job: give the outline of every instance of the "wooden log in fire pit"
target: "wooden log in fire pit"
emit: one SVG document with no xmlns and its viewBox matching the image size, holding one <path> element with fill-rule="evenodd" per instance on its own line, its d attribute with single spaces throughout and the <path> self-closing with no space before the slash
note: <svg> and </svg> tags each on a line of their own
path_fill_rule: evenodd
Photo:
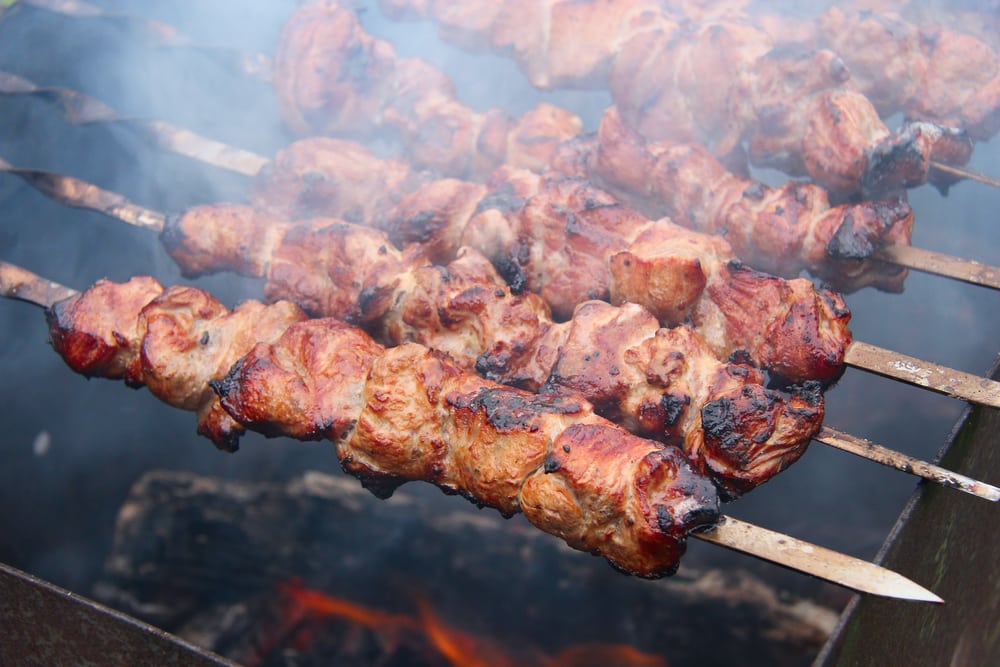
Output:
<svg viewBox="0 0 1000 667">
<path fill-rule="evenodd" d="M 506 521 L 490 511 L 477 512 L 422 486 L 399 492 L 389 501 L 377 501 L 350 479 L 312 472 L 283 484 L 231 482 L 179 472 L 153 471 L 137 482 L 120 512 L 115 543 L 96 593 L 100 600 L 247 665 L 376 664 L 455 664 L 441 654 L 442 636 L 453 644 L 468 645 L 487 664 L 586 665 L 612 654 L 627 664 L 731 664 L 806 665 L 830 632 L 837 615 L 828 608 L 782 595 L 745 571 L 697 571 L 686 566 L 675 577 L 655 582 L 630 578 L 613 571 L 604 561 L 579 554 L 517 519 Z"/>
</svg>

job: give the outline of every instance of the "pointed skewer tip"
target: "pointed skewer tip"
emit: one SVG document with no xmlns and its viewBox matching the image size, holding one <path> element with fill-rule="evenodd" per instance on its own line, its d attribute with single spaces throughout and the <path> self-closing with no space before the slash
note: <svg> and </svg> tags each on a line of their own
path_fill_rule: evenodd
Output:
<svg viewBox="0 0 1000 667">
<path fill-rule="evenodd" d="M 944 600 L 932 592 L 900 574 L 876 564 L 800 540 L 796 538 L 730 517 L 722 516 L 716 527 L 693 535 L 698 538 L 748 554 L 859 592 L 897 599 L 942 604 Z"/>
</svg>

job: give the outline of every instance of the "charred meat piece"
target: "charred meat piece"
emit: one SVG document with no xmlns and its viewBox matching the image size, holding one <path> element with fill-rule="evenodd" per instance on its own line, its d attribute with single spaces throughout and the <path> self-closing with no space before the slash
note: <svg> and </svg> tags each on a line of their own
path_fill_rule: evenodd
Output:
<svg viewBox="0 0 1000 667">
<path fill-rule="evenodd" d="M 452 262 L 463 244 L 487 254 L 516 293 L 537 292 L 561 320 L 569 318 L 579 303 L 593 299 L 641 303 L 668 325 L 692 322 L 722 359 L 736 353 L 792 382 L 814 379 L 826 382 L 839 376 L 846 347 L 850 343 L 849 314 L 840 296 L 800 279 L 788 281 L 747 270 L 734 273 L 732 251 L 723 239 L 683 229 L 667 220 L 651 221 L 577 178 L 543 177 L 521 170 L 501 170 L 491 186 L 452 180 L 433 181 L 400 200 L 400 204 L 373 222 L 389 231 L 388 239 L 378 230 L 320 218 L 297 223 L 275 222 L 251 208 L 234 205 L 201 206 L 171 221 L 164 233 L 168 248 L 188 275 L 231 268 L 267 278 L 268 298 L 290 298 L 313 314 L 338 316 L 356 322 L 383 319 L 422 289 L 427 295 L 425 309 L 444 307 L 427 285 L 435 269 L 417 275 L 419 265 Z M 497 331 L 496 325 L 477 324 L 463 316 L 475 329 Z M 481 351 L 489 348 L 488 333 L 478 333 Z M 431 321 L 411 308 L 406 317 Z M 390 241 L 408 245 L 404 251 L 397 250 Z M 526 321 L 520 316 L 511 316 L 510 322 Z M 491 314 L 481 309 L 480 320 Z"/>
<path fill-rule="evenodd" d="M 740 351 L 754 363 L 792 381 L 815 379 L 826 381 L 838 376 L 850 336 L 847 326 L 850 316 L 841 296 L 802 279 L 786 280 L 749 270 L 735 271 L 738 262 L 724 238 L 693 232 L 666 219 L 650 220 L 581 179 L 556 176 L 541 177 L 522 170 L 499 170 L 489 188 L 456 181 L 435 181 L 412 193 L 379 223 L 398 243 L 424 241 L 442 259 L 453 256 L 460 244 L 476 248 L 491 258 L 511 286 L 538 293 L 551 307 L 557 319 L 568 319 L 580 302 L 595 299 L 640 303 L 668 325 L 692 322 L 721 359 Z M 801 338 L 803 318 L 810 322 L 811 336 Z"/>
<path fill-rule="evenodd" d="M 103 283 L 54 307 L 50 316 L 53 344 L 76 371 L 144 384 L 165 403 L 199 413 L 200 431 L 231 450 L 245 427 L 270 435 L 333 440 L 342 465 L 381 497 L 405 481 L 423 480 L 509 515 L 522 511 L 532 523 L 578 549 L 600 555 L 625 572 L 652 578 L 672 573 L 685 549 L 685 536 L 696 528 L 710 526 L 718 518 L 718 496 L 708 479 L 695 473 L 678 449 L 639 438 L 595 415 L 589 403 L 576 395 L 542 396 L 491 383 L 460 369 L 445 358 L 413 343 L 386 350 L 358 329 L 334 319 L 306 320 L 300 309 L 284 302 L 268 306 L 250 301 L 231 312 L 202 290 L 185 287 L 162 289 L 153 279 L 137 278 L 125 284 Z M 101 319 L 99 303 L 106 301 L 113 305 Z"/>
<path fill-rule="evenodd" d="M 203 290 L 189 287 L 164 288 L 150 277 L 136 277 L 125 283 L 99 282 L 87 291 L 55 305 L 49 312 L 50 337 L 56 350 L 73 370 L 84 375 L 123 380 L 132 386 L 147 386 L 156 397 L 170 405 L 198 413 L 198 433 L 210 438 L 221 449 L 234 450 L 244 427 L 223 411 L 217 397 L 207 384 L 211 378 L 221 376 L 258 341 L 275 340 L 289 325 L 308 319 L 303 311 L 287 301 L 266 306 L 257 302 L 246 302 L 231 311 Z"/>
<path fill-rule="evenodd" d="M 782 169 L 793 175 L 808 175 L 825 187 L 853 194 L 875 183 L 890 192 L 911 182 L 915 170 L 885 173 L 865 184 L 861 180 L 876 145 L 906 144 L 909 138 L 889 132 L 869 98 L 847 85 L 851 73 L 837 52 L 798 45 L 789 48 L 781 30 L 773 27 L 792 22 L 770 22 L 779 39 L 738 10 L 715 12 L 694 8 L 693 17 L 659 3 L 622 0 L 588 3 L 570 1 L 461 4 L 394 1 L 385 3 L 392 15 L 435 19 L 441 24 L 443 36 L 468 47 L 489 49 L 515 58 L 533 84 L 541 88 L 574 87 L 607 87 L 627 124 L 649 140 L 702 144 L 727 164 L 737 164 L 743 157 L 742 143 L 748 143 L 754 164 Z M 471 116 L 464 112 L 446 111 L 442 96 L 451 92 L 439 87 L 408 107 L 415 126 L 406 130 L 408 144 L 415 148 L 422 133 L 431 145 L 469 145 L 470 137 L 483 132 L 456 134 Z M 284 34 L 284 43 L 304 45 L 278 53 L 285 69 L 294 70 L 297 51 L 314 49 L 315 33 L 291 23 Z M 333 6 L 300 10 L 316 23 L 347 21 Z M 916 166 L 920 183 L 927 181 L 932 155 Z M 339 63 L 350 58 L 351 47 L 338 49 Z M 442 112 L 453 115 L 450 123 L 444 123 Z M 397 76 L 390 71 L 384 78 L 390 82 Z M 435 107 L 432 122 L 425 110 Z"/>
<path fill-rule="evenodd" d="M 578 306 L 568 322 L 556 324 L 538 294 L 513 292 L 483 255 L 466 246 L 446 265 L 433 265 L 419 253 L 398 251 L 379 230 L 342 223 L 313 223 L 298 227 L 289 225 L 271 254 L 266 291 L 270 299 L 290 299 L 315 315 L 334 315 L 362 325 L 390 345 L 414 341 L 446 354 L 461 367 L 499 382 L 551 393 L 574 391 L 595 403 L 598 413 L 623 423 L 632 431 L 692 451 L 703 451 L 698 407 L 724 396 L 739 395 L 748 384 L 764 388 L 763 373 L 740 363 L 719 362 L 716 349 L 685 325 L 661 334 L 656 317 L 637 305 L 617 307 L 599 301 Z M 746 282 L 738 290 L 736 277 L 717 287 L 717 301 L 735 297 L 737 303 L 728 310 L 741 313 L 739 323 L 720 317 L 721 310 L 705 305 L 706 318 L 713 317 L 711 330 L 739 341 L 742 349 L 764 350 L 776 360 L 775 371 L 800 367 L 814 368 L 824 377 L 836 377 L 843 357 L 824 357 L 822 346 L 811 343 L 829 337 L 810 316 L 807 298 L 781 298 L 784 281 L 732 268 Z M 764 482 L 800 456 L 822 421 L 823 405 L 819 396 L 804 409 L 794 388 L 790 392 L 766 391 L 774 411 L 788 415 L 790 428 L 757 433 L 756 454 L 743 456 L 738 467 L 714 471 L 711 477 L 732 496 Z M 740 331 L 739 327 L 754 329 L 765 305 L 780 314 L 771 329 L 754 334 Z M 846 313 L 826 309 L 820 313 L 830 322 L 846 321 Z M 260 220 L 246 208 L 248 223 Z M 753 286 L 773 285 L 757 295 Z M 672 359 L 669 373 L 660 367 Z"/>
<path fill-rule="evenodd" d="M 886 291 L 902 291 L 906 270 L 871 260 L 873 251 L 885 243 L 910 243 L 914 214 L 907 204 L 896 199 L 832 206 L 825 190 L 811 184 L 791 181 L 777 189 L 729 172 L 704 147 L 645 141 L 627 127 L 613 108 L 603 115 L 596 144 L 567 149 L 562 159 L 574 162 L 579 175 L 586 175 L 607 190 L 652 217 L 667 215 L 686 227 L 725 237 L 737 256 L 758 269 L 792 278 L 806 270 L 822 279 L 836 289 L 850 291 L 870 285 Z M 938 134 L 928 127 L 913 138 L 924 145 Z M 864 178 L 875 178 L 884 171 L 875 169 Z M 899 173 L 904 165 L 899 161 L 892 168 Z"/>
</svg>

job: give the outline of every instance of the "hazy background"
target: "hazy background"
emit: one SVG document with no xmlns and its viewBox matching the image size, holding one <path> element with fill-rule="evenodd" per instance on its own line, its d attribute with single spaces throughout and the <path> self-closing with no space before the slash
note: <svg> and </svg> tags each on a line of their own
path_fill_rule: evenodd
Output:
<svg viewBox="0 0 1000 667">
<path fill-rule="evenodd" d="M 337 470 L 331 446 L 248 437 L 237 455 L 222 454 L 196 435 L 193 416 L 163 406 L 147 394 L 105 380 L 88 381 L 70 372 L 49 348 L 43 313 L 30 305 L 3 300 L 0 311 L 0 560 L 86 594 L 93 583 L 109 546 L 116 512 L 129 486 L 144 470 L 166 467 L 255 480 L 281 479 L 308 468 Z M 152 47 L 133 24 L 72 18 L 23 7 L 0 20 L 0 67 L 43 84 L 76 88 L 106 101 L 123 113 L 164 120 L 269 156 L 287 141 L 268 85 L 241 76 L 209 52 Z M 70 127 L 51 104 L 32 98 L 0 97 L 0 156 L 14 163 L 76 175 L 158 210 L 179 210 L 196 203 L 242 199 L 246 179 L 152 149 L 124 127 Z M 865 558 L 873 557 L 915 485 L 915 479 L 816 444 L 794 468 L 725 510 L 734 515 Z M 68 209 L 43 198 L 13 176 L 0 174 L 0 257 L 79 289 L 104 276 L 119 280 L 149 272 L 166 284 L 184 282 L 154 236 L 88 212 Z M 1000 347 L 1000 294 L 928 275 L 911 275 L 901 296 L 865 291 L 848 296 L 855 338 L 975 373 L 986 372 Z M 828 424 L 922 458 L 934 458 L 963 409 L 962 403 L 851 369 L 828 394 Z M 913 244 L 1000 265 L 1000 192 L 975 183 L 961 183 L 946 198 L 927 186 L 911 193 L 917 217 Z M 498 105 L 517 113 L 540 100 L 513 65 L 499 58 L 460 52 L 438 42 L 432 25 L 385 23 L 371 7 L 362 14 L 373 31 L 394 41 L 402 55 L 423 54 L 452 73 L 462 99 L 480 108 Z M 297 4 L 288 0 L 245 2 L 205 0 L 198 2 L 100 2 L 99 6 L 157 17 L 181 27 L 200 44 L 272 52 L 281 24 Z M 691 567 L 718 565 L 748 568 L 790 591 L 839 607 L 848 597 L 843 591 L 697 542 L 684 562 Z M 229 302 L 260 294 L 260 284 L 227 275 L 197 282 Z M 577 108 L 592 128 L 608 99 L 602 93 L 570 93 L 545 97 Z M 1000 176 L 1000 145 L 996 141 L 978 146 L 971 166 Z M 428 487 L 427 502 L 462 503 Z"/>
</svg>

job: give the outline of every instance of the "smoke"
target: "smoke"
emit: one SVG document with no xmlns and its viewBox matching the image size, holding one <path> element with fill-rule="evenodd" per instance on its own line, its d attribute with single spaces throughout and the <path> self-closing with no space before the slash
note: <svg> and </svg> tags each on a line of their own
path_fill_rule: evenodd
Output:
<svg viewBox="0 0 1000 667">
<path fill-rule="evenodd" d="M 260 439 L 249 438 L 240 456 L 224 456 L 196 436 L 193 416 L 166 408 L 146 393 L 130 391 L 120 384 L 74 376 L 49 349 L 43 313 L 25 304 L 0 301 L 0 370 L 0 403 L 5 431 L 0 443 L 4 465 L 0 467 L 0 559 L 85 593 L 97 575 L 110 542 L 116 510 L 132 481 L 149 468 L 179 466 L 208 473 L 264 479 L 300 469 L 332 467 L 332 459 L 327 448 L 260 446 Z M 43 85 L 78 89 L 109 104 L 122 115 L 165 120 L 217 139 L 267 153 L 285 142 L 268 84 L 243 78 L 211 50 L 166 49 L 150 46 L 132 22 L 68 17 L 22 5 L 6 14 L 0 24 L 0 67 Z M 77 176 L 155 210 L 176 211 L 198 203 L 244 199 L 245 179 L 155 149 L 129 127 L 111 125 L 71 126 L 56 106 L 39 98 L 2 98 L 4 122 L 0 128 L 0 156 L 15 164 Z M 0 257 L 64 284 L 81 289 L 103 277 L 121 280 L 150 273 L 166 284 L 183 282 L 173 262 L 164 254 L 156 236 L 90 212 L 66 208 L 37 193 L 12 175 L 0 174 Z M 182 8 L 170 3 L 100 3 L 109 11 L 150 11 L 149 16 L 172 22 L 198 43 L 268 52 L 294 3 L 188 3 Z M 259 284 L 226 276 L 203 282 L 228 303 L 261 293 Z M 33 445 L 39 432 L 50 433 L 48 455 L 36 456 Z M 235 16 L 241 17 L 239 30 L 231 29 Z"/>
<path fill-rule="evenodd" d="M 112 535 L 115 514 L 129 484 L 143 471 L 161 466 L 256 480 L 284 477 L 302 469 L 336 467 L 331 447 L 247 439 L 239 455 L 226 456 L 195 436 L 193 416 L 164 407 L 144 392 L 74 376 L 48 348 L 42 313 L 24 304 L 0 300 L 0 414 L 5 427 L 0 450 L 0 559 L 84 593 L 95 578 Z M 205 49 L 152 47 L 129 22 L 71 18 L 23 6 L 0 21 L 0 66 L 40 83 L 79 89 L 107 102 L 123 114 L 165 120 L 227 143 L 270 155 L 288 141 L 268 84 L 241 75 L 223 50 L 272 53 L 284 20 L 298 4 L 290 0 L 159 2 L 136 3 L 110 0 L 94 4 L 112 11 L 142 14 L 174 25 Z M 74 127 L 51 105 L 39 99 L 1 98 L 0 155 L 13 163 L 77 175 L 156 210 L 177 211 L 198 203 L 244 200 L 246 179 L 153 149 L 129 128 L 101 125 Z M 733 514 L 867 558 L 874 554 L 914 485 L 913 478 L 816 446 L 795 467 L 731 508 Z M 184 281 L 152 235 L 87 212 L 67 209 L 44 198 L 12 176 L 0 174 L 0 257 L 79 289 L 106 275 L 119 280 L 149 272 L 166 284 Z M 996 354 L 1000 315 L 996 293 L 940 278 L 912 275 L 902 296 L 867 291 L 848 296 L 856 338 L 975 373 L 986 371 Z M 542 100 L 574 108 L 592 131 L 610 98 L 601 91 L 535 92 L 513 63 L 495 55 L 466 53 L 439 41 L 432 23 L 390 23 L 368 2 L 361 17 L 371 32 L 393 42 L 402 56 L 422 56 L 443 67 L 453 77 L 461 100 L 480 110 L 498 106 L 516 115 Z M 828 395 L 828 424 L 920 457 L 933 457 L 962 409 L 961 403 L 851 370 Z M 995 221 L 1000 192 L 962 182 L 946 198 L 927 186 L 911 193 L 917 215 L 915 244 L 1000 265 L 1000 228 Z M 258 283 L 226 276 L 199 281 L 228 303 L 261 293 Z M 696 545 L 689 556 L 690 563 L 751 567 L 744 558 Z M 977 146 L 973 167 L 1000 175 L 1000 143 L 993 141 Z M 817 584 L 761 564 L 757 570 L 786 587 L 814 594 Z M 36 456 L 38 433 L 49 433 L 47 455 Z"/>
</svg>

